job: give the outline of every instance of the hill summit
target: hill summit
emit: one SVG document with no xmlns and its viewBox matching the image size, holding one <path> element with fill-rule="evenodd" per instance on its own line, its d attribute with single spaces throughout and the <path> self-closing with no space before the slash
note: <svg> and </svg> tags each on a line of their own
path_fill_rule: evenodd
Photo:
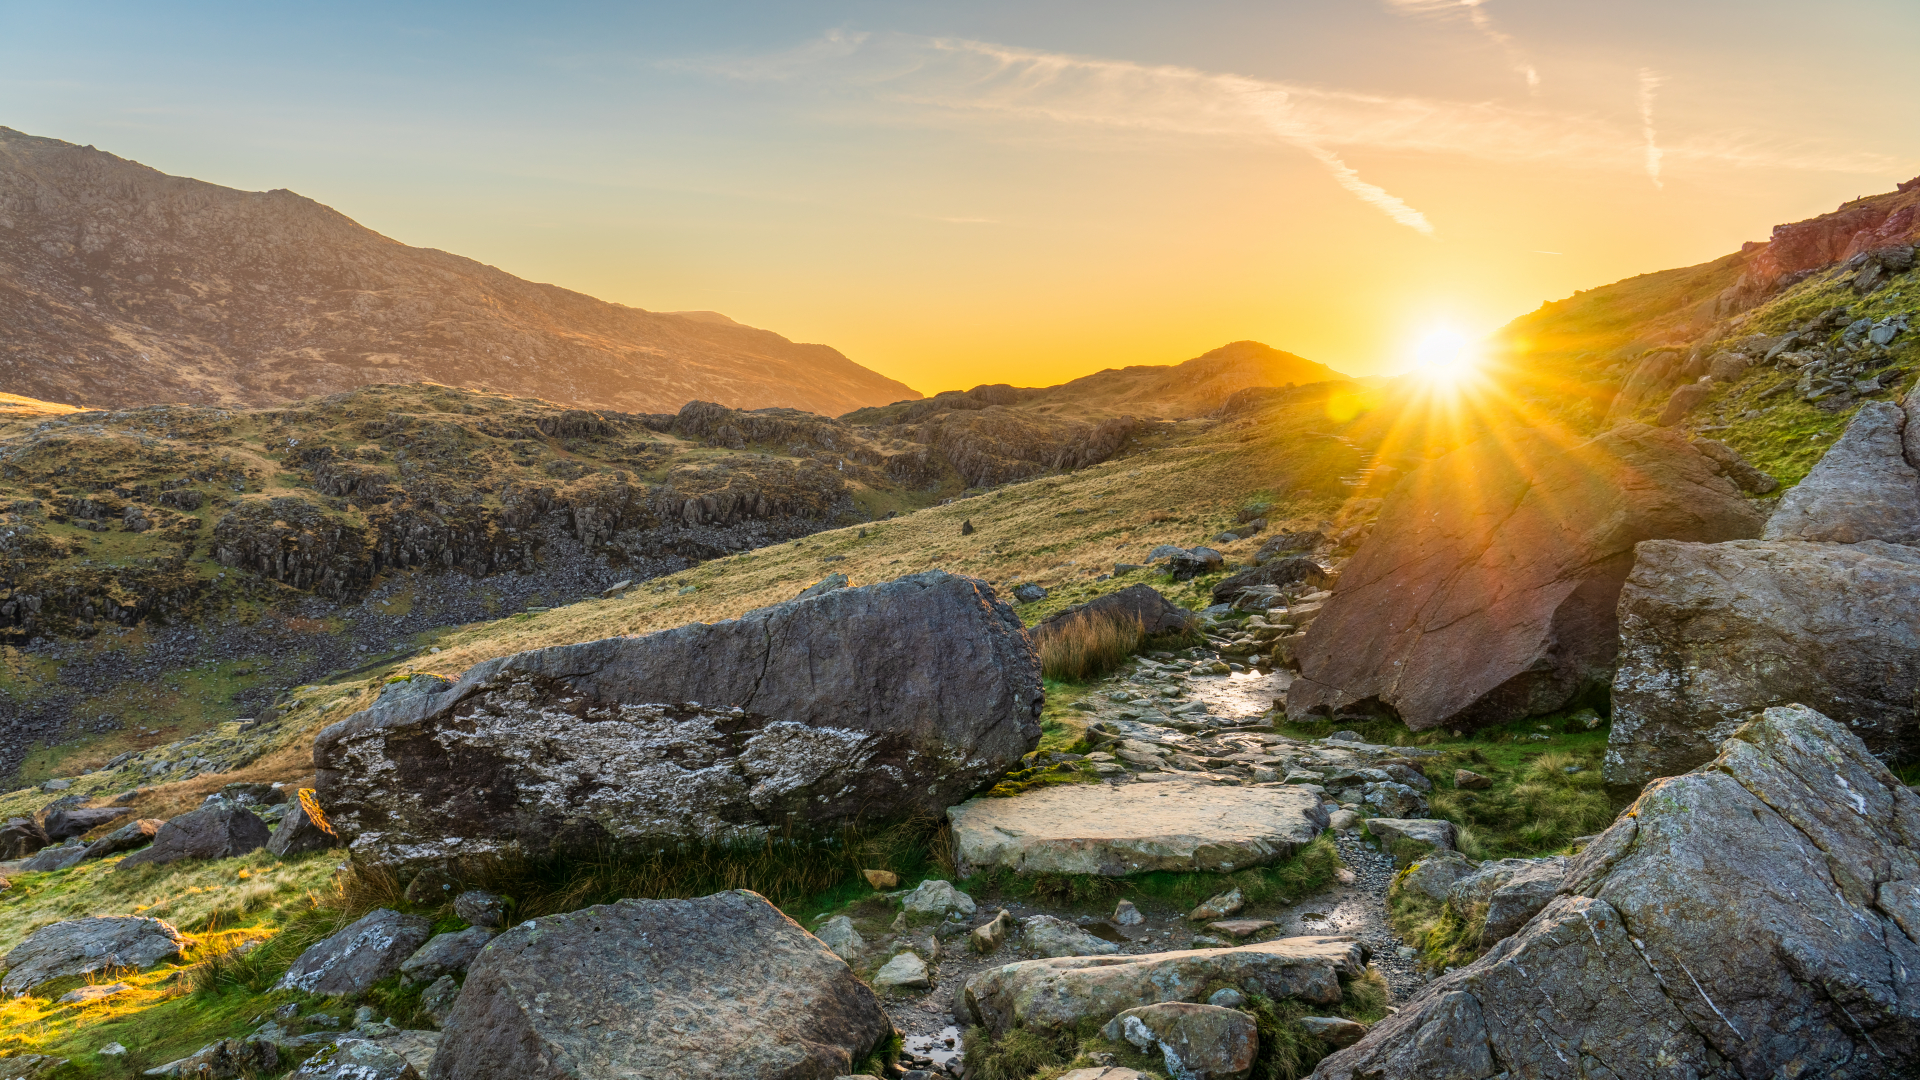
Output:
<svg viewBox="0 0 1920 1080">
<path fill-rule="evenodd" d="M 245 192 L 164 173 L 95 149 L 0 127 L 0 384 L 13 393 L 60 402 L 116 407 L 173 401 L 195 404 L 268 405 L 375 384 L 427 381 L 631 412 L 672 411 L 697 398 L 740 408 L 793 407 L 830 415 L 919 396 L 912 388 L 862 367 L 827 345 L 797 343 L 711 311 L 653 313 L 522 279 L 458 255 L 400 244 L 292 191 Z"/>
</svg>

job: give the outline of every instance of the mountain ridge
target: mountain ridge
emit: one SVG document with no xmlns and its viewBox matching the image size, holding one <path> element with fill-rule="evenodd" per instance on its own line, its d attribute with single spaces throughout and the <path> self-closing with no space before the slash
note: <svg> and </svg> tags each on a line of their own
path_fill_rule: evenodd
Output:
<svg viewBox="0 0 1920 1080">
<path fill-rule="evenodd" d="M 717 400 L 740 408 L 795 407 L 828 414 L 919 396 L 912 388 L 862 367 L 829 346 L 803 343 L 708 312 L 652 312 L 525 280 L 465 256 L 398 243 L 311 199 L 283 188 L 250 193 L 165 173 L 96 149 L 0 128 L 0 385 L 21 396 L 109 407 L 169 401 L 263 406 L 375 383 L 429 381 L 633 412 L 673 411 L 691 399 Z"/>
</svg>

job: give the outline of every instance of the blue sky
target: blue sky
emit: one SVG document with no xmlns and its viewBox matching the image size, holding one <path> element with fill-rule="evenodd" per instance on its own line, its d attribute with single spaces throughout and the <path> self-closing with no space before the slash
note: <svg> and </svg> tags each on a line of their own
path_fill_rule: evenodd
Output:
<svg viewBox="0 0 1920 1080">
<path fill-rule="evenodd" d="M 1115 364 L 1176 362 L 1228 340 L 1254 337 L 1356 373 L 1395 369 L 1436 325 L 1482 334 L 1539 302 L 1631 274 L 1709 259 L 1791 221 L 1919 173 L 1920 4 L 1853 0 L 1808 4 L 1386 0 L 1314 3 L 712 3 L 697 5 L 53 5 L 0 2 L 0 124 L 103 148 L 170 172 L 246 189 L 293 188 L 406 243 L 438 247 L 616 301 L 655 309 L 712 308 L 803 340 L 823 341 L 926 392 L 985 381 L 1046 382 Z"/>
</svg>

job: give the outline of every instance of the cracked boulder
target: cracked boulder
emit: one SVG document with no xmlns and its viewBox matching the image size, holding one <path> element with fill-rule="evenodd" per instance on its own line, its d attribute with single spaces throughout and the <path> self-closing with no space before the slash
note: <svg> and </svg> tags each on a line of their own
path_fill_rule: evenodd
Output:
<svg viewBox="0 0 1920 1080">
<path fill-rule="evenodd" d="M 1346 712 L 1395 712 L 1411 729 L 1470 729 L 1558 710 L 1584 690 L 1603 684 L 1613 672 L 1618 634 L 1615 605 L 1640 541 L 1660 538 L 1710 542 L 1756 537 L 1762 516 L 1708 458 L 1675 433 L 1634 423 L 1567 449 L 1534 437 L 1475 443 L 1422 466 L 1393 488 L 1373 532 L 1340 575 L 1331 597 L 1294 650 L 1301 676 L 1288 689 L 1287 714 L 1297 720 Z"/>
<path fill-rule="evenodd" d="M 1555 1080 L 1602 1076 L 1615 1078 L 1816 1076 L 1841 1080 L 1912 1075 L 1920 1043 L 1920 795 L 1899 782 L 1847 728 L 1802 705 L 1768 708 L 1727 740 L 1714 760 L 1682 776 L 1656 781 L 1613 826 L 1568 862 L 1566 879 L 1545 909 L 1475 962 L 1429 984 L 1353 1046 L 1321 1061 L 1313 1080 L 1485 1080 L 1502 1075 Z"/>
<path fill-rule="evenodd" d="M 498 936 L 471 967 L 428 1073 L 430 1080 L 500 1077 L 539 1080 L 586 1077 L 646 1077 L 661 1080 L 755 1077 L 827 1080 L 843 1075 L 892 1035 L 893 1026 L 872 992 L 840 958 L 756 893 L 736 890 L 691 900 L 629 900 L 524 922 Z"/>
<path fill-rule="evenodd" d="M 1759 709 L 1797 701 L 1844 722 L 1878 755 L 1908 756 L 1920 751 L 1920 724 L 1913 709 L 1920 696 L 1920 549 L 1871 540 L 1853 544 L 1801 541 L 1742 541 L 1719 544 L 1644 542 L 1620 599 L 1620 661 L 1612 692 L 1613 713 L 1604 773 L 1609 784 L 1638 786 L 1656 777 L 1678 775 L 1714 757 L 1718 745 Z"/>
<path fill-rule="evenodd" d="M 931 572 L 759 609 L 735 620 L 532 651 L 479 664 L 444 692 L 386 702 L 322 731 L 315 743 L 319 801 L 356 858 L 378 864 L 401 864 L 677 838 L 733 839 L 791 825 L 828 827 L 844 821 L 941 812 L 1004 774 L 1037 745 L 1043 696 L 1035 653 L 1018 617 L 977 579 Z"/>
</svg>

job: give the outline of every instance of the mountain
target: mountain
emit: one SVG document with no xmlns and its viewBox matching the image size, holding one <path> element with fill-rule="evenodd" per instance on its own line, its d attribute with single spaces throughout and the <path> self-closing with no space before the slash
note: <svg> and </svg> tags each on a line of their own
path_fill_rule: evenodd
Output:
<svg viewBox="0 0 1920 1080">
<path fill-rule="evenodd" d="M 1038 388 L 1017 388 L 1005 384 L 983 385 L 967 391 L 945 391 L 933 397 L 862 410 L 842 418 L 860 424 L 903 422 L 950 409 L 982 409 L 994 406 L 1016 406 L 1035 412 L 1096 419 L 1126 415 L 1162 420 L 1188 418 L 1215 413 L 1237 392 L 1254 387 L 1279 388 L 1348 379 L 1344 375 L 1326 366 L 1253 340 L 1235 341 L 1176 365 L 1142 365 L 1105 369 L 1061 384 Z"/>
<path fill-rule="evenodd" d="M 632 412 L 670 412 L 697 398 L 741 408 L 790 407 L 828 414 L 920 396 L 824 345 L 799 343 L 712 312 L 653 313 L 519 278 L 458 255 L 400 244 L 292 191 L 245 192 L 169 175 L 101 151 L 0 127 L 0 390 L 53 401 L 111 407 L 163 402 L 262 406 L 374 384 L 428 381 Z"/>
</svg>

